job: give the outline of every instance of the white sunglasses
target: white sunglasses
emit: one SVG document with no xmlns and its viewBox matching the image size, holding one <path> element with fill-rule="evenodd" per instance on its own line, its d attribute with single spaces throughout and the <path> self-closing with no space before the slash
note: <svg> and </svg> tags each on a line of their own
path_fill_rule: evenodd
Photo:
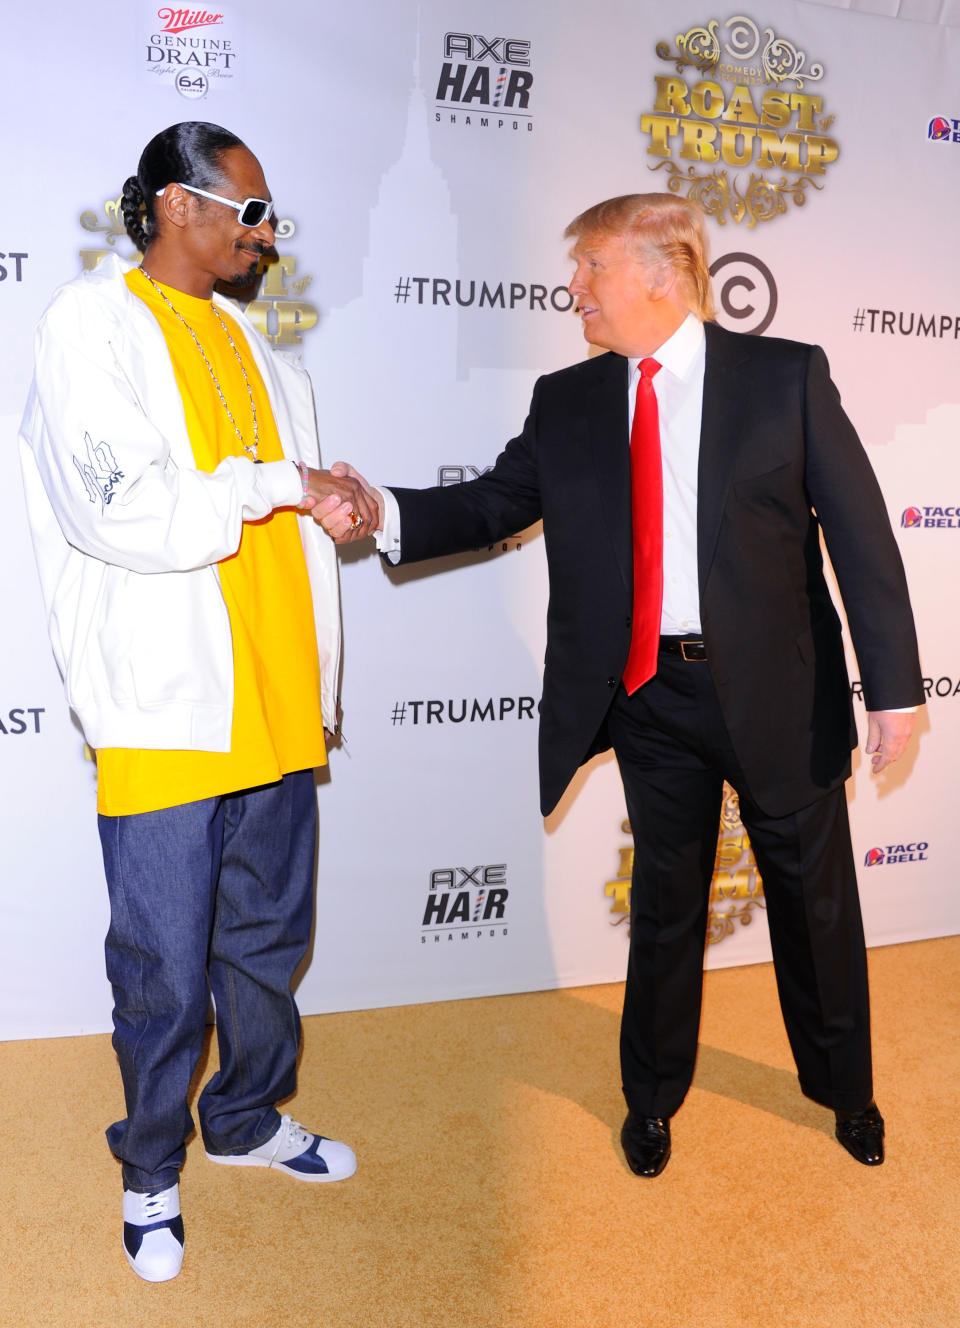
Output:
<svg viewBox="0 0 960 1328">
<path fill-rule="evenodd" d="M 177 182 L 181 188 L 201 197 L 227 205 L 237 211 L 239 223 L 247 228 L 253 228 L 270 219 L 275 213 L 273 201 L 256 198 L 247 198 L 239 203 L 223 197 L 181 182 Z M 156 191 L 156 197 L 163 196 L 166 186 Z"/>
</svg>

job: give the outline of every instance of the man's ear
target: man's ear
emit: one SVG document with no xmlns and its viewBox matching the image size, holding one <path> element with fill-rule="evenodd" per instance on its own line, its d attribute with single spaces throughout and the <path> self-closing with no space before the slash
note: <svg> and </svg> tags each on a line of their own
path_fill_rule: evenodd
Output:
<svg viewBox="0 0 960 1328">
<path fill-rule="evenodd" d="M 659 300 L 669 297 L 674 290 L 676 283 L 676 274 L 673 268 L 667 263 L 662 263 L 651 269 L 649 273 L 649 283 L 648 292 L 651 300 Z"/>
<path fill-rule="evenodd" d="M 159 212 L 168 223 L 182 229 L 188 224 L 192 199 L 191 195 L 177 183 L 170 183 L 165 189 L 163 194 L 157 201 Z"/>
</svg>

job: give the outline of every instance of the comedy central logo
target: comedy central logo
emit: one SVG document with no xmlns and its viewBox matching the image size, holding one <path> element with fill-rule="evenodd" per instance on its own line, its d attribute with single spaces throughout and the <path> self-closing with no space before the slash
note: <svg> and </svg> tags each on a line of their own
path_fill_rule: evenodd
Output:
<svg viewBox="0 0 960 1328">
<path fill-rule="evenodd" d="M 502 863 L 463 867 L 445 867 L 430 871 L 427 897 L 421 924 L 421 943 L 426 944 L 431 936 L 435 943 L 482 939 L 507 935 L 508 930 L 505 917 L 509 893 L 507 886 L 507 865 Z"/>
<path fill-rule="evenodd" d="M 786 213 L 788 199 L 797 207 L 808 202 L 810 187 L 821 190 L 826 169 L 839 157 L 839 144 L 827 134 L 836 116 L 824 113 L 824 96 L 806 89 L 824 79 L 824 67 L 770 27 L 760 28 L 751 18 L 736 14 L 722 25 L 716 18 L 676 35 L 674 48 L 666 42 L 657 43 L 656 53 L 673 71 L 655 76 L 656 96 L 653 110 L 640 116 L 641 133 L 649 136 L 648 155 L 664 159 L 649 169 L 666 171 L 671 192 L 684 192 L 721 225 L 728 219 L 751 226 Z"/>
<path fill-rule="evenodd" d="M 864 863 L 865 867 L 890 866 L 913 862 L 920 862 L 927 861 L 927 854 L 930 844 L 926 841 L 916 841 L 904 844 L 895 844 L 884 846 L 875 846 L 868 850 L 865 856 Z"/>
<path fill-rule="evenodd" d="M 769 327 L 776 313 L 778 302 L 777 286 L 772 271 L 761 259 L 748 253 L 734 252 L 716 259 L 710 266 L 710 274 L 714 281 L 714 290 L 719 304 L 718 323 L 731 330 L 760 335 Z"/>
<path fill-rule="evenodd" d="M 216 80 L 233 78 L 238 54 L 234 40 L 219 33 L 213 34 L 208 30 L 222 27 L 226 16 L 223 12 L 165 6 L 157 9 L 154 30 L 149 34 L 146 45 L 146 67 L 149 72 L 168 80 L 181 96 L 191 100 L 204 99 Z"/>
<path fill-rule="evenodd" d="M 446 32 L 443 39 L 443 58 L 436 91 L 436 121 L 477 128 L 507 128 L 533 130 L 533 119 L 530 109 L 530 98 L 533 81 L 529 40 L 464 32 Z"/>
</svg>

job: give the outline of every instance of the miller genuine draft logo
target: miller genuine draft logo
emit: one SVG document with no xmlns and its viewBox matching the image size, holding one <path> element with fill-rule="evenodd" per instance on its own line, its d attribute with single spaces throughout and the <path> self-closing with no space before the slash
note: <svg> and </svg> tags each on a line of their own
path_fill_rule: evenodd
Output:
<svg viewBox="0 0 960 1328">
<path fill-rule="evenodd" d="M 218 80 L 231 80 L 237 72 L 238 51 L 232 30 L 226 26 L 227 14 L 202 8 L 181 8 L 174 6 L 163 6 L 155 11 L 155 18 L 150 21 L 145 48 L 147 72 L 168 82 L 183 97 L 193 100 L 205 98 Z"/>
<path fill-rule="evenodd" d="M 260 331 L 276 347 L 300 346 L 303 334 L 313 328 L 319 319 L 317 307 L 303 298 L 312 282 L 312 276 L 297 276 L 297 260 L 292 254 L 280 252 L 261 259 L 258 267 L 259 285 L 254 296 L 248 300 L 234 299 Z M 80 247 L 79 254 L 83 270 L 92 270 L 112 251 L 123 252 L 123 256 L 138 262 L 142 256 L 134 247 L 125 229 L 120 210 L 121 199 L 107 199 L 102 208 L 103 221 L 93 210 L 82 211 L 79 219 L 81 227 L 87 232 L 102 236 L 102 243 L 94 247 Z M 278 250 L 292 239 L 296 232 L 296 225 L 291 219 L 277 220 L 274 230 Z"/>
<path fill-rule="evenodd" d="M 163 7 L 157 11 L 157 17 L 161 24 L 161 30 L 165 32 L 180 33 L 202 27 L 221 25 L 225 16 L 220 12 L 213 12 L 202 9 L 191 9 Z"/>
<path fill-rule="evenodd" d="M 716 18 L 675 37 L 675 50 L 666 42 L 657 43 L 656 55 L 673 69 L 655 76 L 656 98 L 653 110 L 640 116 L 641 133 L 649 136 L 648 154 L 663 159 L 650 169 L 666 171 L 670 191 L 682 191 L 722 226 L 728 218 L 752 226 L 787 212 L 787 200 L 800 207 L 807 201 L 809 188 L 821 189 L 826 170 L 839 157 L 838 143 L 827 134 L 836 116 L 824 113 L 824 96 L 808 89 L 823 80 L 824 68 L 771 28 L 761 29 L 749 18 L 738 14 L 722 24 Z"/>
<path fill-rule="evenodd" d="M 707 933 L 707 944 L 718 943 L 734 932 L 735 924 L 747 925 L 752 921 L 752 909 L 765 908 L 762 883 L 749 839 L 740 819 L 738 795 L 729 785 L 725 784 L 714 873 L 711 886 Z M 605 883 L 605 894 L 611 901 L 612 925 L 629 924 L 631 879 L 633 868 L 634 849 L 632 843 L 620 849 L 619 871 L 616 878 Z M 626 820 L 621 827 L 625 834 L 630 834 L 630 824 Z"/>
</svg>

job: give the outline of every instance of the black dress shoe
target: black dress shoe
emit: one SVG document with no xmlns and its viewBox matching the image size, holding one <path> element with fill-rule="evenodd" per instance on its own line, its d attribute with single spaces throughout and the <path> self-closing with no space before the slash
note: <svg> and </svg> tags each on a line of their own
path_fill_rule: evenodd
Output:
<svg viewBox="0 0 960 1328">
<path fill-rule="evenodd" d="M 650 1178 L 658 1176 L 664 1169 L 670 1157 L 671 1143 L 669 1120 L 639 1116 L 629 1111 L 621 1131 L 621 1142 L 628 1165 L 634 1174 Z"/>
<path fill-rule="evenodd" d="M 871 1103 L 867 1108 L 856 1112 L 836 1111 L 836 1137 L 846 1150 L 860 1163 L 870 1166 L 881 1165 L 884 1160 L 884 1121 L 875 1104 Z"/>
</svg>

